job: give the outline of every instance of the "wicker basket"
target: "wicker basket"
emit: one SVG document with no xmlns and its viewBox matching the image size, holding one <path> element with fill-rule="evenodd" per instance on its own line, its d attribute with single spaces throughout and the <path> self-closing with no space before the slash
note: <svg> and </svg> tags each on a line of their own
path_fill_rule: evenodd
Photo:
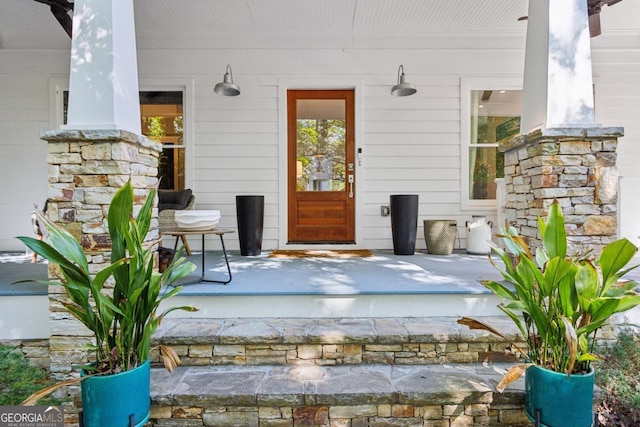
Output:
<svg viewBox="0 0 640 427">
<path fill-rule="evenodd" d="M 424 220 L 424 233 L 428 254 L 445 255 L 450 255 L 453 251 L 454 246 L 457 233 L 457 224 L 455 220 Z"/>
</svg>

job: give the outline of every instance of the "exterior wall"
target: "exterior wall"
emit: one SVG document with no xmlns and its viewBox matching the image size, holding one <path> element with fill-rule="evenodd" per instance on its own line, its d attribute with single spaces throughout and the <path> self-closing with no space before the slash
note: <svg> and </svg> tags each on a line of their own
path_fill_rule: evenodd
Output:
<svg viewBox="0 0 640 427">
<path fill-rule="evenodd" d="M 0 221 L 0 250 L 25 250 L 24 246 L 14 236 L 33 234 L 30 217 L 34 202 L 42 208 L 47 197 L 47 168 L 46 164 L 47 144 L 39 138 L 40 130 L 49 128 L 49 78 L 54 75 L 63 76 L 69 71 L 68 51 L 66 61 L 61 51 L 21 51 L 0 49 L 0 130 L 0 180 L 4 184 L 0 190 L 0 209 L 2 221 Z"/>
<path fill-rule="evenodd" d="M 141 89 L 168 87 L 177 80 L 193 82 L 193 99 L 187 99 L 194 117 L 185 119 L 189 154 L 187 185 L 195 190 L 197 209 L 221 209 L 221 226 L 235 228 L 235 194 L 264 194 L 266 203 L 263 249 L 276 248 L 280 243 L 282 206 L 282 135 L 279 129 L 279 86 L 287 81 L 312 86 L 321 80 L 335 83 L 361 81 L 360 117 L 358 146 L 363 148 L 362 166 L 358 166 L 359 194 L 359 245 L 373 249 L 392 248 L 390 218 L 380 216 L 380 206 L 388 204 L 390 194 L 414 193 L 420 196 L 418 247 L 423 248 L 422 219 L 457 219 L 462 247 L 466 246 L 464 224 L 474 214 L 484 214 L 495 223 L 495 210 L 464 211 L 461 207 L 461 116 L 461 77 L 521 77 L 523 68 L 524 37 L 462 36 L 450 39 L 423 36 L 407 39 L 397 37 L 288 39 L 249 37 L 237 39 L 193 40 L 181 36 L 138 41 L 138 59 Z M 34 203 L 43 204 L 47 196 L 46 144 L 38 138 L 40 130 L 54 128 L 55 122 L 50 78 L 67 79 L 69 50 L 0 49 L 0 88 L 3 98 L 0 126 L 2 151 L 0 177 L 7 184 L 0 189 L 3 219 L 0 223 L 0 250 L 24 250 L 14 236 L 31 233 L 29 218 Z M 635 118 L 640 115 L 640 48 L 637 41 L 612 51 L 605 41 L 594 46 L 597 120 L 604 125 L 624 127 L 626 136 L 620 139 L 621 211 L 620 233 L 637 243 L 640 227 L 635 218 L 640 202 L 632 193 L 640 180 L 640 173 L 633 164 L 640 148 L 634 142 L 640 135 L 640 125 Z M 213 85 L 221 80 L 227 62 L 232 65 L 235 81 L 243 91 L 238 98 L 221 97 L 213 93 Z M 418 87 L 417 95 L 398 99 L 388 94 L 402 62 L 409 81 Z M 229 239 L 229 249 L 238 249 L 237 239 Z"/>
<path fill-rule="evenodd" d="M 637 120 L 640 109 L 640 74 L 638 70 L 628 73 L 621 70 L 613 75 L 605 83 L 599 84 L 602 79 L 596 79 L 596 122 L 601 123 L 609 123 L 624 126 L 624 136 L 619 138 L 617 161 L 620 183 L 618 206 L 619 234 L 627 238 L 637 245 L 640 245 L 640 221 L 638 221 L 638 212 L 640 212 L 640 200 L 637 196 L 640 185 L 640 174 L 638 170 L 638 159 L 640 159 L 640 127 Z M 631 68 L 625 65 L 624 69 Z"/>
</svg>

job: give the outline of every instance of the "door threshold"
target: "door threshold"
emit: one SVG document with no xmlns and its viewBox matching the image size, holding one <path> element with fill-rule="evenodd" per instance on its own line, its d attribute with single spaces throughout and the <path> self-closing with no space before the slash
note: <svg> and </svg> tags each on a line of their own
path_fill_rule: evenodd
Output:
<svg viewBox="0 0 640 427">
<path fill-rule="evenodd" d="M 297 243 L 288 243 L 283 246 L 277 248 L 277 249 L 288 250 L 299 250 L 312 249 L 329 250 L 352 249 L 367 249 L 355 243 L 329 243 L 325 242 L 317 243 Z"/>
</svg>

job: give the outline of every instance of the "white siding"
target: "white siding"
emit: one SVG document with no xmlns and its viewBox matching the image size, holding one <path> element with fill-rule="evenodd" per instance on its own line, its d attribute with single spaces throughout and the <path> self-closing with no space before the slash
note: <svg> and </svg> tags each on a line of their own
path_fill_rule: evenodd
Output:
<svg viewBox="0 0 640 427">
<path fill-rule="evenodd" d="M 625 130 L 625 136 L 619 139 L 617 161 L 620 178 L 620 198 L 619 202 L 620 216 L 620 236 L 627 238 L 637 245 L 640 245 L 640 170 L 637 165 L 640 157 L 640 83 L 640 67 L 636 63 L 636 71 L 632 73 L 617 73 L 596 78 L 596 121 L 615 126 L 623 126 Z"/>
<path fill-rule="evenodd" d="M 20 235 L 32 235 L 30 216 L 34 203 L 42 207 L 47 197 L 47 182 L 46 143 L 39 138 L 40 130 L 49 128 L 49 78 L 57 74 L 68 74 L 68 51 L 34 50 L 24 51 L 0 49 L 0 181 L 2 185 L 0 189 L 0 250 L 24 250 L 23 246 L 14 237 Z"/>
<path fill-rule="evenodd" d="M 437 40 L 438 48 L 431 47 L 431 38 L 354 38 L 343 49 L 335 39 L 315 40 L 303 49 L 300 40 L 282 44 L 246 35 L 233 39 L 216 39 L 216 48 L 207 48 L 202 39 L 187 43 L 187 37 L 156 41 L 146 39 L 139 43 L 138 63 L 142 89 L 145 79 L 193 79 L 194 85 L 192 140 L 187 141 L 193 168 L 187 172 L 187 183 L 196 193 L 196 208 L 222 210 L 222 226 L 235 228 L 235 194 L 265 194 L 265 224 L 263 249 L 279 247 L 281 204 L 281 158 L 287 154 L 280 151 L 283 135 L 279 135 L 279 82 L 283 80 L 306 80 L 310 85 L 321 79 L 362 80 L 361 140 L 355 141 L 363 150 L 363 161 L 356 174 L 361 183 L 359 222 L 362 230 L 358 243 L 362 248 L 392 248 L 389 218 L 380 216 L 380 206 L 389 204 L 390 194 L 416 193 L 420 195 L 418 247 L 425 248 L 421 227 L 424 219 L 450 218 L 457 220 L 464 248 L 464 224 L 473 214 L 485 214 L 495 222 L 495 210 L 462 211 L 460 196 L 460 145 L 461 107 L 460 79 L 464 77 L 522 77 L 524 38 L 461 36 L 449 40 L 450 50 L 442 47 L 447 41 Z M 47 190 L 46 144 L 39 139 L 39 130 L 49 128 L 49 78 L 68 76 L 68 50 L 0 50 L 0 153 L 0 213 L 0 250 L 23 249 L 14 236 L 30 233 L 29 215 L 33 203 L 43 204 Z M 634 160 L 640 157 L 640 49 L 637 40 L 623 50 L 600 46 L 594 52 L 598 121 L 605 125 L 624 126 L 626 134 L 619 145 L 619 163 L 622 177 L 622 234 L 639 242 L 640 172 Z M 221 97 L 213 93 L 213 86 L 221 80 L 227 63 L 232 65 L 234 80 L 243 90 L 239 97 Z M 402 63 L 408 80 L 419 88 L 413 97 L 393 98 L 389 93 Z M 238 249 L 237 237 L 229 235 L 228 247 Z"/>
</svg>

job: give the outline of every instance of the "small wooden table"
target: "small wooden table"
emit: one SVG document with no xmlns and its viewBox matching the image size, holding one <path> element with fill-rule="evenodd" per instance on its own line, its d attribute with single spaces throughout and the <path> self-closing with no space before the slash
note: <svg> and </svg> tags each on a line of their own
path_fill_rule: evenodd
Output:
<svg viewBox="0 0 640 427">
<path fill-rule="evenodd" d="M 201 235 L 202 239 L 201 277 L 197 280 L 191 282 L 183 283 L 183 285 L 203 282 L 210 283 L 218 283 L 226 285 L 232 280 L 232 276 L 227 254 L 223 238 L 224 234 L 236 232 L 230 229 L 215 228 L 210 230 L 176 230 L 164 231 L 163 234 L 177 237 L 174 246 L 174 250 L 177 249 L 179 239 L 192 235 Z M 205 279 L 205 235 L 219 235 L 221 243 L 228 274 L 228 279 L 222 280 Z"/>
</svg>

